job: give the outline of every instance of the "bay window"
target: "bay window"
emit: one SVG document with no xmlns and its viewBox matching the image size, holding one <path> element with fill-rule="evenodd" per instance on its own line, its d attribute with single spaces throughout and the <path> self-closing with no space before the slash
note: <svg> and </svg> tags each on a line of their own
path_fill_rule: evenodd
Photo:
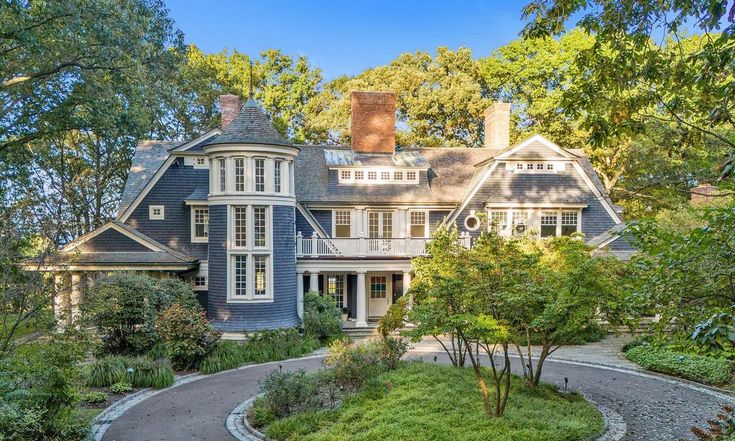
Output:
<svg viewBox="0 0 735 441">
<path fill-rule="evenodd" d="M 218 158 L 219 168 L 219 186 L 220 192 L 225 192 L 226 190 L 226 160 L 223 158 L 219 159 Z"/>
<path fill-rule="evenodd" d="M 245 192 L 245 158 L 235 158 L 235 191 L 240 192 Z"/>
<path fill-rule="evenodd" d="M 261 158 L 255 158 L 254 161 L 255 190 L 257 192 L 265 192 L 265 159 Z"/>
<path fill-rule="evenodd" d="M 282 161 L 278 160 L 277 159 L 274 163 L 274 191 L 279 194 L 282 190 L 281 179 L 281 171 Z"/>
</svg>

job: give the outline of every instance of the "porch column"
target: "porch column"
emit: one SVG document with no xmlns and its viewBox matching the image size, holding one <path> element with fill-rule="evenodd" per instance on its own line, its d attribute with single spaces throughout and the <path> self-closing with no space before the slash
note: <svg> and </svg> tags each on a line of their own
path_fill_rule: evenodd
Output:
<svg viewBox="0 0 735 441">
<path fill-rule="evenodd" d="M 405 296 L 408 292 L 410 288 L 411 280 L 411 276 L 410 271 L 404 271 L 403 274 L 403 293 Z M 408 303 L 407 305 L 410 310 L 413 306 L 413 294 L 412 292 L 409 296 Z"/>
<path fill-rule="evenodd" d="M 304 287 L 303 278 L 304 272 L 297 272 L 297 279 L 296 283 L 297 295 L 297 314 L 299 319 L 303 319 L 304 305 Z"/>
<path fill-rule="evenodd" d="M 71 277 L 70 305 L 71 307 L 71 324 L 75 325 L 79 323 L 78 322 L 80 314 L 81 296 L 81 273 L 77 272 L 72 272 Z"/>
<path fill-rule="evenodd" d="M 66 322 L 68 305 L 68 296 L 64 284 L 64 273 L 54 273 L 54 294 L 52 299 L 54 314 L 58 326 L 61 330 L 65 326 Z"/>
<path fill-rule="evenodd" d="M 312 291 L 317 292 L 319 291 L 318 284 L 318 272 L 310 272 L 310 279 L 309 290 Z"/>
<path fill-rule="evenodd" d="M 357 271 L 357 282 L 356 315 L 356 327 L 367 327 L 366 312 L 366 286 L 365 271 L 363 270 L 361 271 Z"/>
</svg>

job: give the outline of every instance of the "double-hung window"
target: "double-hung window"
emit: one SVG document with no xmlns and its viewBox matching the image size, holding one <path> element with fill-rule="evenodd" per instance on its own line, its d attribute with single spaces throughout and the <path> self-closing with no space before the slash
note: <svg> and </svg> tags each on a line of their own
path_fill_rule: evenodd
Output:
<svg viewBox="0 0 735 441">
<path fill-rule="evenodd" d="M 490 229 L 495 232 L 499 235 L 503 235 L 507 234 L 508 224 L 508 211 L 493 210 L 490 214 Z"/>
<path fill-rule="evenodd" d="M 282 189 L 281 181 L 281 177 L 282 161 L 278 160 L 277 159 L 274 163 L 274 191 L 277 193 L 281 193 Z"/>
<path fill-rule="evenodd" d="M 578 219 L 579 211 L 561 211 L 561 235 L 568 236 L 578 231 L 578 227 L 579 223 Z"/>
<path fill-rule="evenodd" d="M 254 163 L 255 192 L 265 192 L 265 159 L 261 158 L 254 158 Z"/>
<path fill-rule="evenodd" d="M 420 238 L 427 236 L 426 230 L 427 220 L 426 211 L 410 211 L 410 231 L 411 237 L 415 237 Z"/>
<path fill-rule="evenodd" d="M 230 239 L 228 243 L 229 267 L 229 290 L 228 301 L 247 301 L 272 300 L 272 259 L 271 220 L 271 208 L 267 206 L 242 205 L 232 207 L 230 213 Z"/>
<path fill-rule="evenodd" d="M 513 223 L 513 235 L 522 235 L 526 233 L 528 227 L 529 213 L 528 211 L 513 211 L 512 215 Z"/>
<path fill-rule="evenodd" d="M 235 191 L 240 192 L 245 192 L 245 158 L 235 158 Z"/>
<path fill-rule="evenodd" d="M 349 238 L 351 235 L 351 212 L 348 210 L 336 210 L 334 213 L 334 237 L 339 238 Z"/>
<path fill-rule="evenodd" d="M 209 212 L 208 207 L 192 207 L 192 231 L 191 242 L 208 242 Z"/>
<path fill-rule="evenodd" d="M 541 237 L 553 237 L 557 235 L 558 213 L 555 211 L 545 211 L 541 213 L 540 220 L 540 233 Z"/>
<path fill-rule="evenodd" d="M 220 192 L 225 192 L 226 190 L 226 160 L 223 158 L 219 159 L 218 158 L 219 168 L 219 188 Z"/>
</svg>

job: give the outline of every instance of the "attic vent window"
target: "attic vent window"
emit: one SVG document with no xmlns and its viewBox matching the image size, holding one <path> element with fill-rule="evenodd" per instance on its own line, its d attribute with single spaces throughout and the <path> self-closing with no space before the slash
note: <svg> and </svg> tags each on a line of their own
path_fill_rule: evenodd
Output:
<svg viewBox="0 0 735 441">
<path fill-rule="evenodd" d="M 551 162 L 547 161 L 519 162 L 511 161 L 506 163 L 506 170 L 516 173 L 555 173 L 564 171 L 565 166 L 564 162 L 556 161 Z"/>
</svg>

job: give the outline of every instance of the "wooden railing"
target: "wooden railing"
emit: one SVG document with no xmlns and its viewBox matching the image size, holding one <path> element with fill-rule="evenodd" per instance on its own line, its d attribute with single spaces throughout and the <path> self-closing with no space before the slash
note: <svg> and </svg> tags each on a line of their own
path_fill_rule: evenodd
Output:
<svg viewBox="0 0 735 441">
<path fill-rule="evenodd" d="M 310 237 L 305 237 L 299 232 L 296 238 L 296 257 L 414 257 L 426 255 L 426 245 L 432 238 L 414 238 L 410 237 L 400 238 L 368 238 L 364 237 L 352 238 L 321 238 L 315 233 Z M 469 248 L 471 241 L 469 234 L 460 238 L 464 245 Z"/>
</svg>

